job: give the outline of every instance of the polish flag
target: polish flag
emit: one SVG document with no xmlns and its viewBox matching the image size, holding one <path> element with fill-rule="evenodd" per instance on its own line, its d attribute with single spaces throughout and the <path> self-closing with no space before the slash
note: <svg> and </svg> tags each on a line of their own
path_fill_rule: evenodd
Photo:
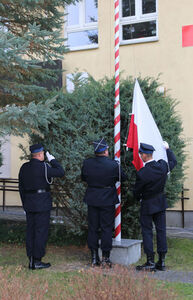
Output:
<svg viewBox="0 0 193 300">
<path fill-rule="evenodd" d="M 140 157 L 138 152 L 140 143 L 144 143 L 152 145 L 156 149 L 153 153 L 153 157 L 156 161 L 160 159 L 167 161 L 167 157 L 165 148 L 163 145 L 163 141 L 161 135 L 157 126 L 150 111 L 145 99 L 143 95 L 139 84 L 137 80 L 136 80 L 134 88 L 132 111 L 131 121 L 130 121 L 128 137 L 126 146 L 133 149 L 133 160 L 132 162 L 136 169 L 138 170 L 143 167 L 143 163 Z"/>
</svg>

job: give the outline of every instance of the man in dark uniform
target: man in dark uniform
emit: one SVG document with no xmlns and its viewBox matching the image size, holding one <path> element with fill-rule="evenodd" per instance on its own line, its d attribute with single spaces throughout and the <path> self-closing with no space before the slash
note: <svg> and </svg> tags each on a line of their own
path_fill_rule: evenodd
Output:
<svg viewBox="0 0 193 300">
<path fill-rule="evenodd" d="M 147 261 L 144 265 L 137 266 L 137 270 L 155 271 L 156 269 L 164 271 L 165 269 L 165 255 L 167 252 L 166 229 L 166 213 L 167 203 L 166 198 L 164 194 L 164 189 L 166 182 L 168 172 L 172 170 L 177 163 L 176 158 L 172 151 L 169 147 L 167 142 L 164 142 L 164 146 L 166 149 L 168 159 L 168 163 L 162 159 L 157 161 L 153 160 L 153 151 L 155 150 L 153 146 L 144 143 L 140 143 L 139 152 L 144 163 L 144 167 L 140 169 L 137 173 L 136 177 L 136 181 L 134 189 L 134 195 L 137 199 L 141 201 L 140 220 L 142 232 L 143 240 L 144 251 L 147 256 Z M 155 265 L 154 261 L 153 240 L 152 222 L 154 222 L 156 231 L 157 243 L 157 251 L 159 256 L 159 260 Z"/>
<path fill-rule="evenodd" d="M 45 249 L 48 236 L 50 213 L 52 206 L 52 201 L 50 191 L 50 185 L 52 182 L 52 177 L 60 177 L 64 176 L 64 170 L 54 157 L 47 152 L 46 153 L 47 158 L 50 163 L 50 165 L 44 162 L 44 150 L 42 144 L 36 144 L 29 147 L 33 158 L 28 162 L 24 163 L 21 168 L 19 174 L 19 190 L 24 210 L 26 213 L 27 228 L 26 237 L 26 247 L 27 255 L 29 258 L 29 269 L 41 269 L 50 267 L 50 263 L 45 263 L 40 260 L 45 254 Z"/>
<path fill-rule="evenodd" d="M 82 173 L 82 179 L 87 182 L 88 186 L 85 194 L 84 201 L 88 206 L 88 247 L 90 248 L 92 257 L 92 266 L 100 265 L 100 262 L 98 254 L 99 229 L 101 229 L 101 238 L 102 260 L 102 266 L 107 266 L 111 267 L 110 254 L 112 247 L 112 233 L 114 225 L 115 211 L 115 204 L 119 204 L 115 183 L 120 180 L 120 174 L 123 181 L 127 177 L 120 169 L 120 165 L 116 161 L 109 158 L 108 146 L 104 139 L 101 140 L 94 142 L 95 157 L 87 159 L 83 162 Z"/>
</svg>

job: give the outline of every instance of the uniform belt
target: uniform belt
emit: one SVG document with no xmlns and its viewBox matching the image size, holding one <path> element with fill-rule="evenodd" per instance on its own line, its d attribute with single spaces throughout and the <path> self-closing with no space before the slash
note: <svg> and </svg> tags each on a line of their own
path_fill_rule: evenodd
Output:
<svg viewBox="0 0 193 300">
<path fill-rule="evenodd" d="M 88 187 L 95 188 L 100 188 L 98 189 L 105 188 L 113 188 L 115 186 L 93 186 L 89 185 Z"/>
<path fill-rule="evenodd" d="M 51 191 L 48 189 L 39 189 L 37 190 L 27 190 L 26 193 L 31 193 L 29 194 L 38 193 L 43 193 Z"/>
</svg>

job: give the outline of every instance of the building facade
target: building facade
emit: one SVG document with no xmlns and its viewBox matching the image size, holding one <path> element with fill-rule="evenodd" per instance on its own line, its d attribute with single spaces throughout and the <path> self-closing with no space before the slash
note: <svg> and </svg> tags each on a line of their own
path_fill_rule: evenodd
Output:
<svg viewBox="0 0 193 300">
<path fill-rule="evenodd" d="M 193 175 L 193 160 L 192 156 L 193 144 L 193 120 L 192 116 L 193 106 L 193 88 L 192 79 L 193 61 L 192 57 L 193 49 L 190 36 L 187 41 L 186 36 L 193 25 L 192 13 L 193 9 L 193 4 L 192 0 L 187 0 L 184 2 L 180 0 L 119 0 L 120 24 L 120 69 L 123 78 L 128 76 L 139 77 L 156 77 L 160 74 L 160 82 L 162 82 L 162 92 L 168 93 L 179 101 L 177 111 L 183 121 L 184 135 L 188 157 L 186 164 L 188 168 L 186 172 L 185 188 L 189 189 L 185 193 L 185 197 L 190 199 L 184 201 L 185 219 L 185 226 L 192 226 L 193 202 L 193 187 L 192 183 Z M 67 44 L 70 50 L 65 56 L 63 63 L 63 69 L 66 70 L 63 77 L 63 84 L 69 90 L 73 88 L 70 84 L 70 77 L 72 73 L 79 71 L 86 75 L 88 73 L 97 80 L 106 76 L 110 78 L 114 76 L 114 0 L 82 0 L 75 5 L 71 5 L 67 7 L 63 34 L 67 39 Z M 168 225 L 178 226 L 182 226 L 181 200 L 176 205 L 174 209 L 168 211 Z M 17 162 L 12 160 L 10 175 L 15 177 L 22 162 Z M 15 157 L 15 154 L 9 154 Z M 14 138 L 12 143 L 15 143 Z"/>
<path fill-rule="evenodd" d="M 193 3 L 191 0 L 186 0 L 186 4 L 179 0 L 172 1 L 162 0 L 119 0 L 120 26 L 120 70 L 123 77 L 131 76 L 152 77 L 156 77 L 160 74 L 160 82 L 162 82 L 162 92 L 168 93 L 179 101 L 177 109 L 183 123 L 184 135 L 188 157 L 186 163 L 188 167 L 186 171 L 186 179 L 184 187 L 189 190 L 184 192 L 184 197 L 189 199 L 184 199 L 184 226 L 193 226 L 192 216 L 193 212 L 193 188 L 192 184 L 193 172 L 193 160 L 192 156 L 193 144 L 193 123 L 192 119 L 193 103 L 193 88 L 192 79 L 193 59 L 192 61 L 193 48 L 190 43 L 184 43 L 184 38 L 186 41 L 186 34 L 193 23 L 192 15 Z M 69 78 L 70 74 L 77 71 L 90 74 L 96 79 L 100 79 L 106 76 L 112 78 L 114 74 L 114 0 L 83 0 L 79 4 L 68 6 L 66 21 L 64 29 L 64 35 L 67 39 L 67 43 L 70 49 L 63 62 L 63 67 L 66 71 L 66 76 L 63 82 L 67 89 L 71 89 Z M 168 225 L 177 226 L 183 225 L 182 204 L 180 199 L 174 208 L 167 213 L 167 219 Z"/>
</svg>

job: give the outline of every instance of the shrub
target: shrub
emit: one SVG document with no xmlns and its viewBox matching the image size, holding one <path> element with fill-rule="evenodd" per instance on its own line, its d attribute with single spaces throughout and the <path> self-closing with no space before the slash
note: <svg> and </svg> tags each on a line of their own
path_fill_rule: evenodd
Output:
<svg viewBox="0 0 193 300">
<path fill-rule="evenodd" d="M 68 231 L 80 236 L 84 234 L 87 229 L 86 207 L 82 202 L 86 186 L 81 180 L 80 176 L 83 159 L 93 155 L 93 150 L 92 141 L 104 137 L 110 145 L 110 156 L 113 157 L 114 125 L 114 79 L 104 79 L 100 81 L 96 81 L 91 77 L 86 81 L 78 81 L 76 75 L 75 89 L 73 93 L 68 93 L 60 94 L 55 105 L 55 109 L 60 110 L 60 118 L 52 122 L 47 131 L 42 127 L 42 133 L 44 137 L 42 140 L 36 135 L 31 136 L 31 142 L 42 142 L 46 147 L 62 164 L 65 170 L 65 174 L 64 178 L 56 180 L 57 185 L 53 192 L 54 200 L 61 206 L 64 219 Z M 178 164 L 172 173 L 168 181 L 166 190 L 170 208 L 177 200 L 183 184 L 184 174 L 183 163 L 185 158 L 184 151 L 184 142 L 181 136 L 182 132 L 182 124 L 174 109 L 177 104 L 176 100 L 162 94 L 158 93 L 159 82 L 157 79 L 149 78 L 139 78 L 139 82 L 145 97 L 163 137 L 170 145 L 177 157 Z M 135 170 L 132 164 L 132 151 L 127 151 L 122 146 L 121 153 L 121 163 L 128 176 L 128 181 L 122 184 L 122 236 L 129 238 L 137 238 L 139 234 L 139 223 L 138 218 L 139 204 L 133 198 L 132 189 L 135 179 Z M 121 118 L 121 136 L 122 144 L 126 142 L 128 130 L 129 113 L 131 112 L 134 82 L 134 78 L 129 78 L 121 81 L 120 86 Z"/>
<path fill-rule="evenodd" d="M 26 229 L 26 223 L 24 222 L 5 220 L 0 220 L 0 242 L 2 243 L 15 244 L 22 245 L 25 243 Z M 66 229 L 66 227 L 62 224 L 50 224 L 49 236 L 48 240 L 49 244 L 58 245 L 58 246 L 65 245 L 85 245 L 86 243 L 86 235 L 82 235 L 81 240 L 78 235 L 74 235 Z"/>
</svg>

